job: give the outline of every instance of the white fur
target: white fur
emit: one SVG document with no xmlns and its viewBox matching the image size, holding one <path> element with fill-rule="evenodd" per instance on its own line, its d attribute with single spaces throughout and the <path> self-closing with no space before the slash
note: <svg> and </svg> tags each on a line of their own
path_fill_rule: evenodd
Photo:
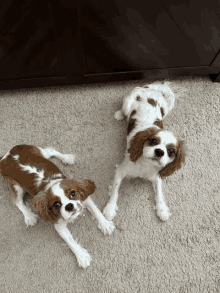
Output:
<svg viewBox="0 0 220 293">
<path fill-rule="evenodd" d="M 19 159 L 19 155 L 15 155 L 13 156 L 14 160 L 18 161 Z"/>
<path fill-rule="evenodd" d="M 17 195 L 15 202 L 15 203 L 19 210 L 23 213 L 27 227 L 30 225 L 30 226 L 34 226 L 36 223 L 38 219 L 38 215 L 34 214 L 24 203 L 23 200 L 24 190 L 19 184 L 15 184 L 17 185 L 14 185 L 14 189 Z"/>
<path fill-rule="evenodd" d="M 1 161 L 5 159 L 6 157 L 10 155 L 10 151 L 9 151 L 2 157 Z"/>
<path fill-rule="evenodd" d="M 60 218 L 56 224 L 54 225 L 56 230 L 61 237 L 67 244 L 71 250 L 75 255 L 77 259 L 78 263 L 80 267 L 86 268 L 90 265 L 91 259 L 92 261 L 90 254 L 83 248 L 73 239 L 71 234 L 67 227 L 67 222 L 61 218 Z"/>
<path fill-rule="evenodd" d="M 55 157 L 56 157 L 61 160 L 64 164 L 74 164 L 75 160 L 75 156 L 72 154 L 63 154 L 50 147 L 46 148 L 43 149 L 43 148 L 38 147 L 42 154 L 46 159 L 50 159 L 49 158 L 54 156 Z"/>
<path fill-rule="evenodd" d="M 136 120 L 134 128 L 127 137 L 127 149 L 124 160 L 116 169 L 112 188 L 110 188 L 110 199 L 104 209 L 103 214 L 108 220 L 112 220 L 115 216 L 118 209 L 117 205 L 118 193 L 122 181 L 126 176 L 131 177 L 140 177 L 151 181 L 154 187 L 156 204 L 156 209 L 158 217 L 163 221 L 165 221 L 169 218 L 170 214 L 169 210 L 165 202 L 162 191 L 162 182 L 157 173 L 174 159 L 168 156 L 166 145 L 171 143 L 175 145 L 177 144 L 177 140 L 171 132 L 167 131 L 160 131 L 157 136 L 159 137 L 161 141 L 159 145 L 153 146 L 145 146 L 143 149 L 143 155 L 135 162 L 130 161 L 130 155 L 128 152 L 131 140 L 137 133 L 153 127 L 158 130 L 160 128 L 153 124 L 157 120 L 162 120 L 174 106 L 175 99 L 174 92 L 169 87 L 171 83 L 167 82 L 164 84 L 151 84 L 144 87 L 137 87 L 124 97 L 122 109 L 116 112 L 114 117 L 118 120 L 122 120 L 126 116 L 128 122 L 133 109 L 137 112 L 131 117 Z M 164 155 L 158 160 L 153 160 L 156 147 L 164 151 Z M 148 102 L 148 99 L 152 99 L 157 102 L 155 107 Z M 175 91 L 177 96 L 182 92 L 176 88 Z M 162 117 L 161 107 L 162 109 L 163 107 L 164 117 Z"/>
<path fill-rule="evenodd" d="M 89 253 L 73 240 L 71 233 L 69 231 L 66 226 L 68 222 L 69 221 L 69 222 L 73 220 L 79 215 L 81 211 L 79 207 L 76 207 L 77 213 L 75 214 L 70 214 L 69 218 L 61 209 L 63 215 L 68 218 L 70 219 L 66 220 L 62 218 L 61 217 L 55 225 L 55 229 L 67 244 L 72 251 L 76 256 L 79 266 L 85 268 L 89 266 L 92 259 Z M 98 227 L 104 234 L 105 235 L 110 235 L 114 230 L 114 224 L 110 221 L 106 220 L 91 198 L 89 197 L 84 201 L 82 203 L 83 207 L 87 208 L 91 213 L 98 221 Z M 56 191 L 60 194 L 62 202 L 63 204 L 63 199 L 66 203 L 67 205 L 67 200 L 62 197 L 66 195 L 62 195 L 59 189 L 59 187 L 55 187 Z M 79 204 L 80 203 L 76 203 L 76 206 Z M 71 201 L 74 205 L 75 207 L 75 204 Z"/>
<path fill-rule="evenodd" d="M 44 178 L 44 170 L 37 170 L 37 168 L 33 166 L 27 165 L 23 165 L 19 163 L 20 164 L 18 164 L 21 170 L 30 174 L 32 173 L 36 175 L 35 179 L 34 177 L 35 185 L 37 187 L 39 187 L 41 185 Z M 18 155 L 16 156 L 17 155 L 13 156 L 14 159 L 18 161 L 19 156 Z"/>
</svg>

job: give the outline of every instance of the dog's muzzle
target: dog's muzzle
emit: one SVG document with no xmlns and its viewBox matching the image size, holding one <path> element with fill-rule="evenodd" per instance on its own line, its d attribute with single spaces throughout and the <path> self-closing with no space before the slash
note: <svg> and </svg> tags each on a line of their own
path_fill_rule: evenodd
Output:
<svg viewBox="0 0 220 293">
<path fill-rule="evenodd" d="M 72 203 L 70 203 L 65 206 L 65 210 L 68 212 L 73 212 L 74 214 L 81 211 L 83 207 L 82 206 L 81 204 L 77 203 L 77 207 L 76 209 Z"/>
<path fill-rule="evenodd" d="M 155 149 L 155 154 L 157 158 L 160 158 L 164 156 L 164 151 L 160 149 Z"/>
</svg>

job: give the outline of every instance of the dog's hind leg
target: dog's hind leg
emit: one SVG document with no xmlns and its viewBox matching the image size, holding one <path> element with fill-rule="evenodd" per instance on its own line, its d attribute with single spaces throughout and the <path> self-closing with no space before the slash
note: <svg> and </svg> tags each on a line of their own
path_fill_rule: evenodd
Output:
<svg viewBox="0 0 220 293">
<path fill-rule="evenodd" d="M 38 147 L 41 153 L 44 157 L 44 158 L 48 159 L 52 157 L 55 157 L 59 159 L 65 164 L 74 164 L 75 160 L 75 155 L 71 154 L 63 154 L 59 152 L 54 149 L 49 147 L 47 148 L 42 148 Z"/>
</svg>

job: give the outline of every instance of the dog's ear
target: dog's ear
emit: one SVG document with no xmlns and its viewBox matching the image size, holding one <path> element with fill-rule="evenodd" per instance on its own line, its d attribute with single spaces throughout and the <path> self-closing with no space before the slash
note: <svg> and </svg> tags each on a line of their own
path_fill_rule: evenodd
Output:
<svg viewBox="0 0 220 293">
<path fill-rule="evenodd" d="M 187 151 L 187 147 L 184 141 L 181 141 L 178 143 L 176 155 L 174 160 L 163 168 L 163 169 L 159 171 L 159 176 L 162 178 L 169 176 L 174 172 L 182 167 L 182 165 L 185 161 L 185 156 Z"/>
<path fill-rule="evenodd" d="M 55 210 L 55 213 L 53 210 L 53 205 L 55 201 L 54 199 L 54 202 L 51 196 L 50 191 L 45 192 L 41 191 L 34 197 L 33 202 L 33 204 L 36 208 L 37 206 L 37 213 L 46 221 L 52 221 L 56 222 L 59 219 L 60 215 L 60 210 Z"/>
<path fill-rule="evenodd" d="M 92 181 L 87 179 L 85 180 L 84 180 L 83 184 L 80 184 L 80 199 L 83 201 L 90 195 L 94 193 L 96 189 L 95 183 Z"/>
<path fill-rule="evenodd" d="M 149 128 L 144 131 L 138 132 L 135 135 L 131 140 L 130 143 L 130 148 L 128 149 L 128 153 L 130 153 L 130 159 L 132 162 L 136 162 L 142 155 L 143 154 L 143 150 L 144 142 L 152 135 L 154 135 L 159 131 L 154 128 Z"/>
</svg>

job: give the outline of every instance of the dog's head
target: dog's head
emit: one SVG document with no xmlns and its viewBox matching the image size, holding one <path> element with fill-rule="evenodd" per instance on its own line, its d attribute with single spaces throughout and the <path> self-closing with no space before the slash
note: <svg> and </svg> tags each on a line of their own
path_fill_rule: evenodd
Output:
<svg viewBox="0 0 220 293">
<path fill-rule="evenodd" d="M 130 143 L 130 147 L 127 152 L 130 153 L 130 161 L 135 162 L 141 157 L 149 161 L 156 167 L 158 167 L 158 172 L 161 177 L 166 177 L 170 175 L 181 167 L 185 160 L 185 157 L 183 147 L 183 141 L 178 141 L 172 133 L 168 131 L 160 130 L 156 128 L 149 128 L 144 131 L 137 132 L 135 136 L 131 139 Z"/>
<path fill-rule="evenodd" d="M 56 222 L 60 217 L 67 221 L 75 219 L 82 211 L 82 206 L 81 202 L 85 200 L 88 196 L 95 192 L 96 187 L 94 182 L 89 180 L 84 180 L 83 184 L 77 182 L 73 180 L 65 179 L 56 183 L 49 188 L 49 190 L 40 192 L 34 197 L 34 206 L 36 206 L 38 214 L 46 221 L 52 221 Z"/>
</svg>

